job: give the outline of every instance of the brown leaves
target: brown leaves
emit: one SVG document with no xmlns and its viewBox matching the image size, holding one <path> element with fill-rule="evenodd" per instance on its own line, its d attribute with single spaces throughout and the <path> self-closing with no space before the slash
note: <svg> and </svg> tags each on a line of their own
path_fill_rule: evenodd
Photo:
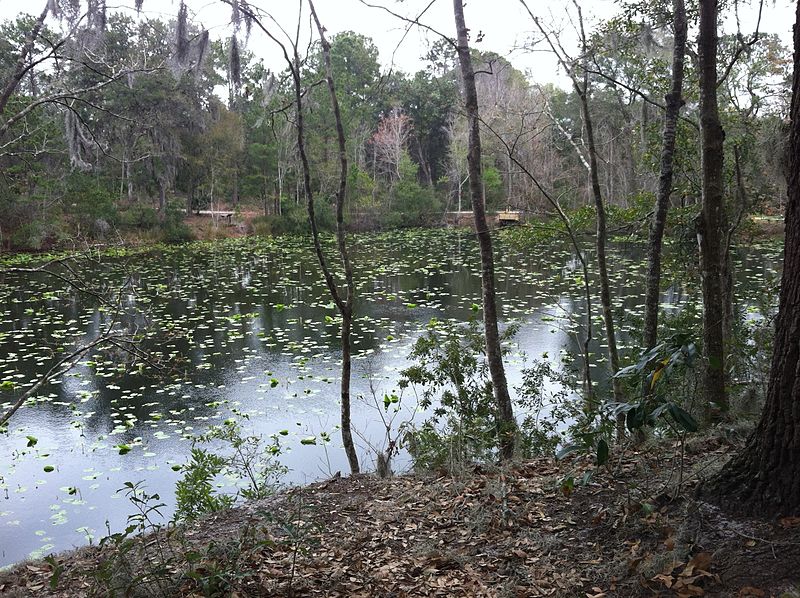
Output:
<svg viewBox="0 0 800 598">
<path fill-rule="evenodd" d="M 685 527 L 685 511 L 666 504 L 647 514 L 619 488 L 619 478 L 599 472 L 588 486 L 577 484 L 569 498 L 562 497 L 558 482 L 565 472 L 544 459 L 518 464 L 501 472 L 486 467 L 459 477 L 406 476 L 383 481 L 370 476 L 333 479 L 274 497 L 270 503 L 249 503 L 226 514 L 215 515 L 184 535 L 204 556 L 201 573 L 235 567 L 237 574 L 230 595 L 251 596 L 412 597 L 492 597 L 503 595 L 519 597 L 596 598 L 637 595 L 635 586 L 644 582 L 655 595 L 681 598 L 720 595 L 720 575 L 729 576 L 730 562 L 702 551 L 645 580 L 640 572 L 687 548 L 677 530 Z M 0 577 L 0 590 L 38 596 L 49 594 L 50 565 L 26 562 L 12 576 Z M 88 595 L 96 582 L 84 574 L 93 569 L 73 556 L 58 560 L 66 569 L 59 586 L 60 596 Z M 232 562 L 219 561 L 205 551 L 212 541 L 222 546 L 247 528 L 257 528 L 262 542 L 238 553 Z M 735 532 L 724 545 L 703 541 L 719 556 L 733 550 L 755 568 L 759 552 L 744 548 L 741 533 Z M 761 582 L 745 578 L 725 590 L 739 598 L 765 598 L 774 594 L 756 587 Z M 787 517 L 770 528 L 791 536 L 798 521 Z M 200 595 L 196 586 L 188 579 L 181 595 Z M 762 529 L 753 536 L 772 537 Z"/>
<path fill-rule="evenodd" d="M 737 594 L 737 598 L 765 598 L 767 594 L 764 590 L 750 586 L 742 587 Z"/>
<path fill-rule="evenodd" d="M 786 529 L 798 526 L 800 526 L 800 517 L 793 516 L 795 517 L 784 517 L 778 520 L 781 526 Z"/>
<path fill-rule="evenodd" d="M 705 595 L 705 590 L 703 586 L 720 582 L 719 576 L 710 572 L 712 557 L 709 552 L 700 552 L 689 560 L 686 564 L 671 568 L 667 571 L 653 577 L 652 581 L 658 582 L 673 592 L 680 598 L 687 598 Z"/>
</svg>

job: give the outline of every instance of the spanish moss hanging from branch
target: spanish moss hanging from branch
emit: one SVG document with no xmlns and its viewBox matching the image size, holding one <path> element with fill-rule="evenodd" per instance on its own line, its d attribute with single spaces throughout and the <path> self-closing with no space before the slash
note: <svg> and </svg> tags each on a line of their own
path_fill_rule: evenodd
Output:
<svg viewBox="0 0 800 598">
<path fill-rule="evenodd" d="M 237 37 L 234 33 L 231 37 L 229 48 L 229 79 L 235 89 L 239 89 L 241 82 L 241 59 Z"/>
<path fill-rule="evenodd" d="M 178 14 L 176 28 L 176 59 L 178 64 L 185 64 L 189 51 L 190 46 L 188 36 L 188 10 L 184 2 L 181 2 Z"/>
</svg>

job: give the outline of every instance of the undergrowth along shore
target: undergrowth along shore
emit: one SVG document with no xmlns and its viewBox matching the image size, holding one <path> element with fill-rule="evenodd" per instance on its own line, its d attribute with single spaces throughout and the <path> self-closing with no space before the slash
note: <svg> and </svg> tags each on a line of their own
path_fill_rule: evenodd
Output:
<svg viewBox="0 0 800 598">
<path fill-rule="evenodd" d="M 147 533 L 142 536 L 120 534 L 97 545 L 19 565 L 0 575 L 0 594 L 11 596 L 552 596 L 562 597 L 695 596 L 795 598 L 800 595 L 800 544 L 796 540 L 800 518 L 785 518 L 778 521 L 732 520 L 710 506 L 692 499 L 694 489 L 738 448 L 743 438 L 719 433 L 691 439 L 685 448 L 682 483 L 678 485 L 680 451 L 673 441 L 629 451 L 598 470 L 587 456 L 561 462 L 548 458 L 519 462 L 503 468 L 479 466 L 453 474 L 406 475 L 385 480 L 369 475 L 340 478 L 292 489 L 265 500 L 248 502 L 188 525 L 160 527 L 147 522 L 154 503 L 138 488 L 139 511 Z M 583 479 L 586 483 L 564 484 L 567 479 Z"/>
</svg>

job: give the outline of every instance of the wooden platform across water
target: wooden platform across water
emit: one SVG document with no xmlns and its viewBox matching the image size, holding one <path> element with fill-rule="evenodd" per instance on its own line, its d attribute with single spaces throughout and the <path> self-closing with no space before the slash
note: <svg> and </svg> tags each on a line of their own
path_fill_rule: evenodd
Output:
<svg viewBox="0 0 800 598">
<path fill-rule="evenodd" d="M 505 226 L 521 224 L 524 220 L 524 212 L 519 210 L 505 210 L 499 212 L 487 214 L 487 221 L 490 227 Z M 474 216 L 472 211 L 450 211 L 445 213 L 445 223 L 450 226 L 474 226 Z"/>
<path fill-rule="evenodd" d="M 199 210 L 194 213 L 199 216 L 207 216 L 213 218 L 217 218 L 225 220 L 227 224 L 232 224 L 232 219 L 236 212 L 230 211 L 208 210 Z"/>
</svg>

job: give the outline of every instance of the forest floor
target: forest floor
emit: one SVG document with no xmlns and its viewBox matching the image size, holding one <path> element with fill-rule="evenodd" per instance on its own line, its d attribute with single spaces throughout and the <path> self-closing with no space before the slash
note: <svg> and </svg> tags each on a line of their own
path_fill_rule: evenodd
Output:
<svg viewBox="0 0 800 598">
<path fill-rule="evenodd" d="M 12 596 L 346 596 L 350 597 L 459 596 L 559 597 L 710 596 L 745 598 L 800 597 L 800 517 L 769 521 L 731 519 L 710 505 L 695 502 L 691 497 L 698 481 L 720 466 L 741 441 L 705 437 L 687 444 L 682 468 L 678 443 L 665 443 L 616 458 L 610 468 L 596 469 L 588 459 L 565 464 L 542 458 L 503 468 L 475 468 L 457 475 L 407 475 L 385 480 L 369 475 L 341 478 L 292 489 L 265 501 L 247 503 L 184 527 L 175 527 L 131 542 L 117 541 L 58 555 L 48 561 L 26 562 L 0 575 L 0 594 Z M 581 483 L 585 472 L 594 472 L 586 483 Z M 574 487 L 563 481 L 573 477 Z M 682 470 L 684 482 L 676 485 Z"/>
</svg>

